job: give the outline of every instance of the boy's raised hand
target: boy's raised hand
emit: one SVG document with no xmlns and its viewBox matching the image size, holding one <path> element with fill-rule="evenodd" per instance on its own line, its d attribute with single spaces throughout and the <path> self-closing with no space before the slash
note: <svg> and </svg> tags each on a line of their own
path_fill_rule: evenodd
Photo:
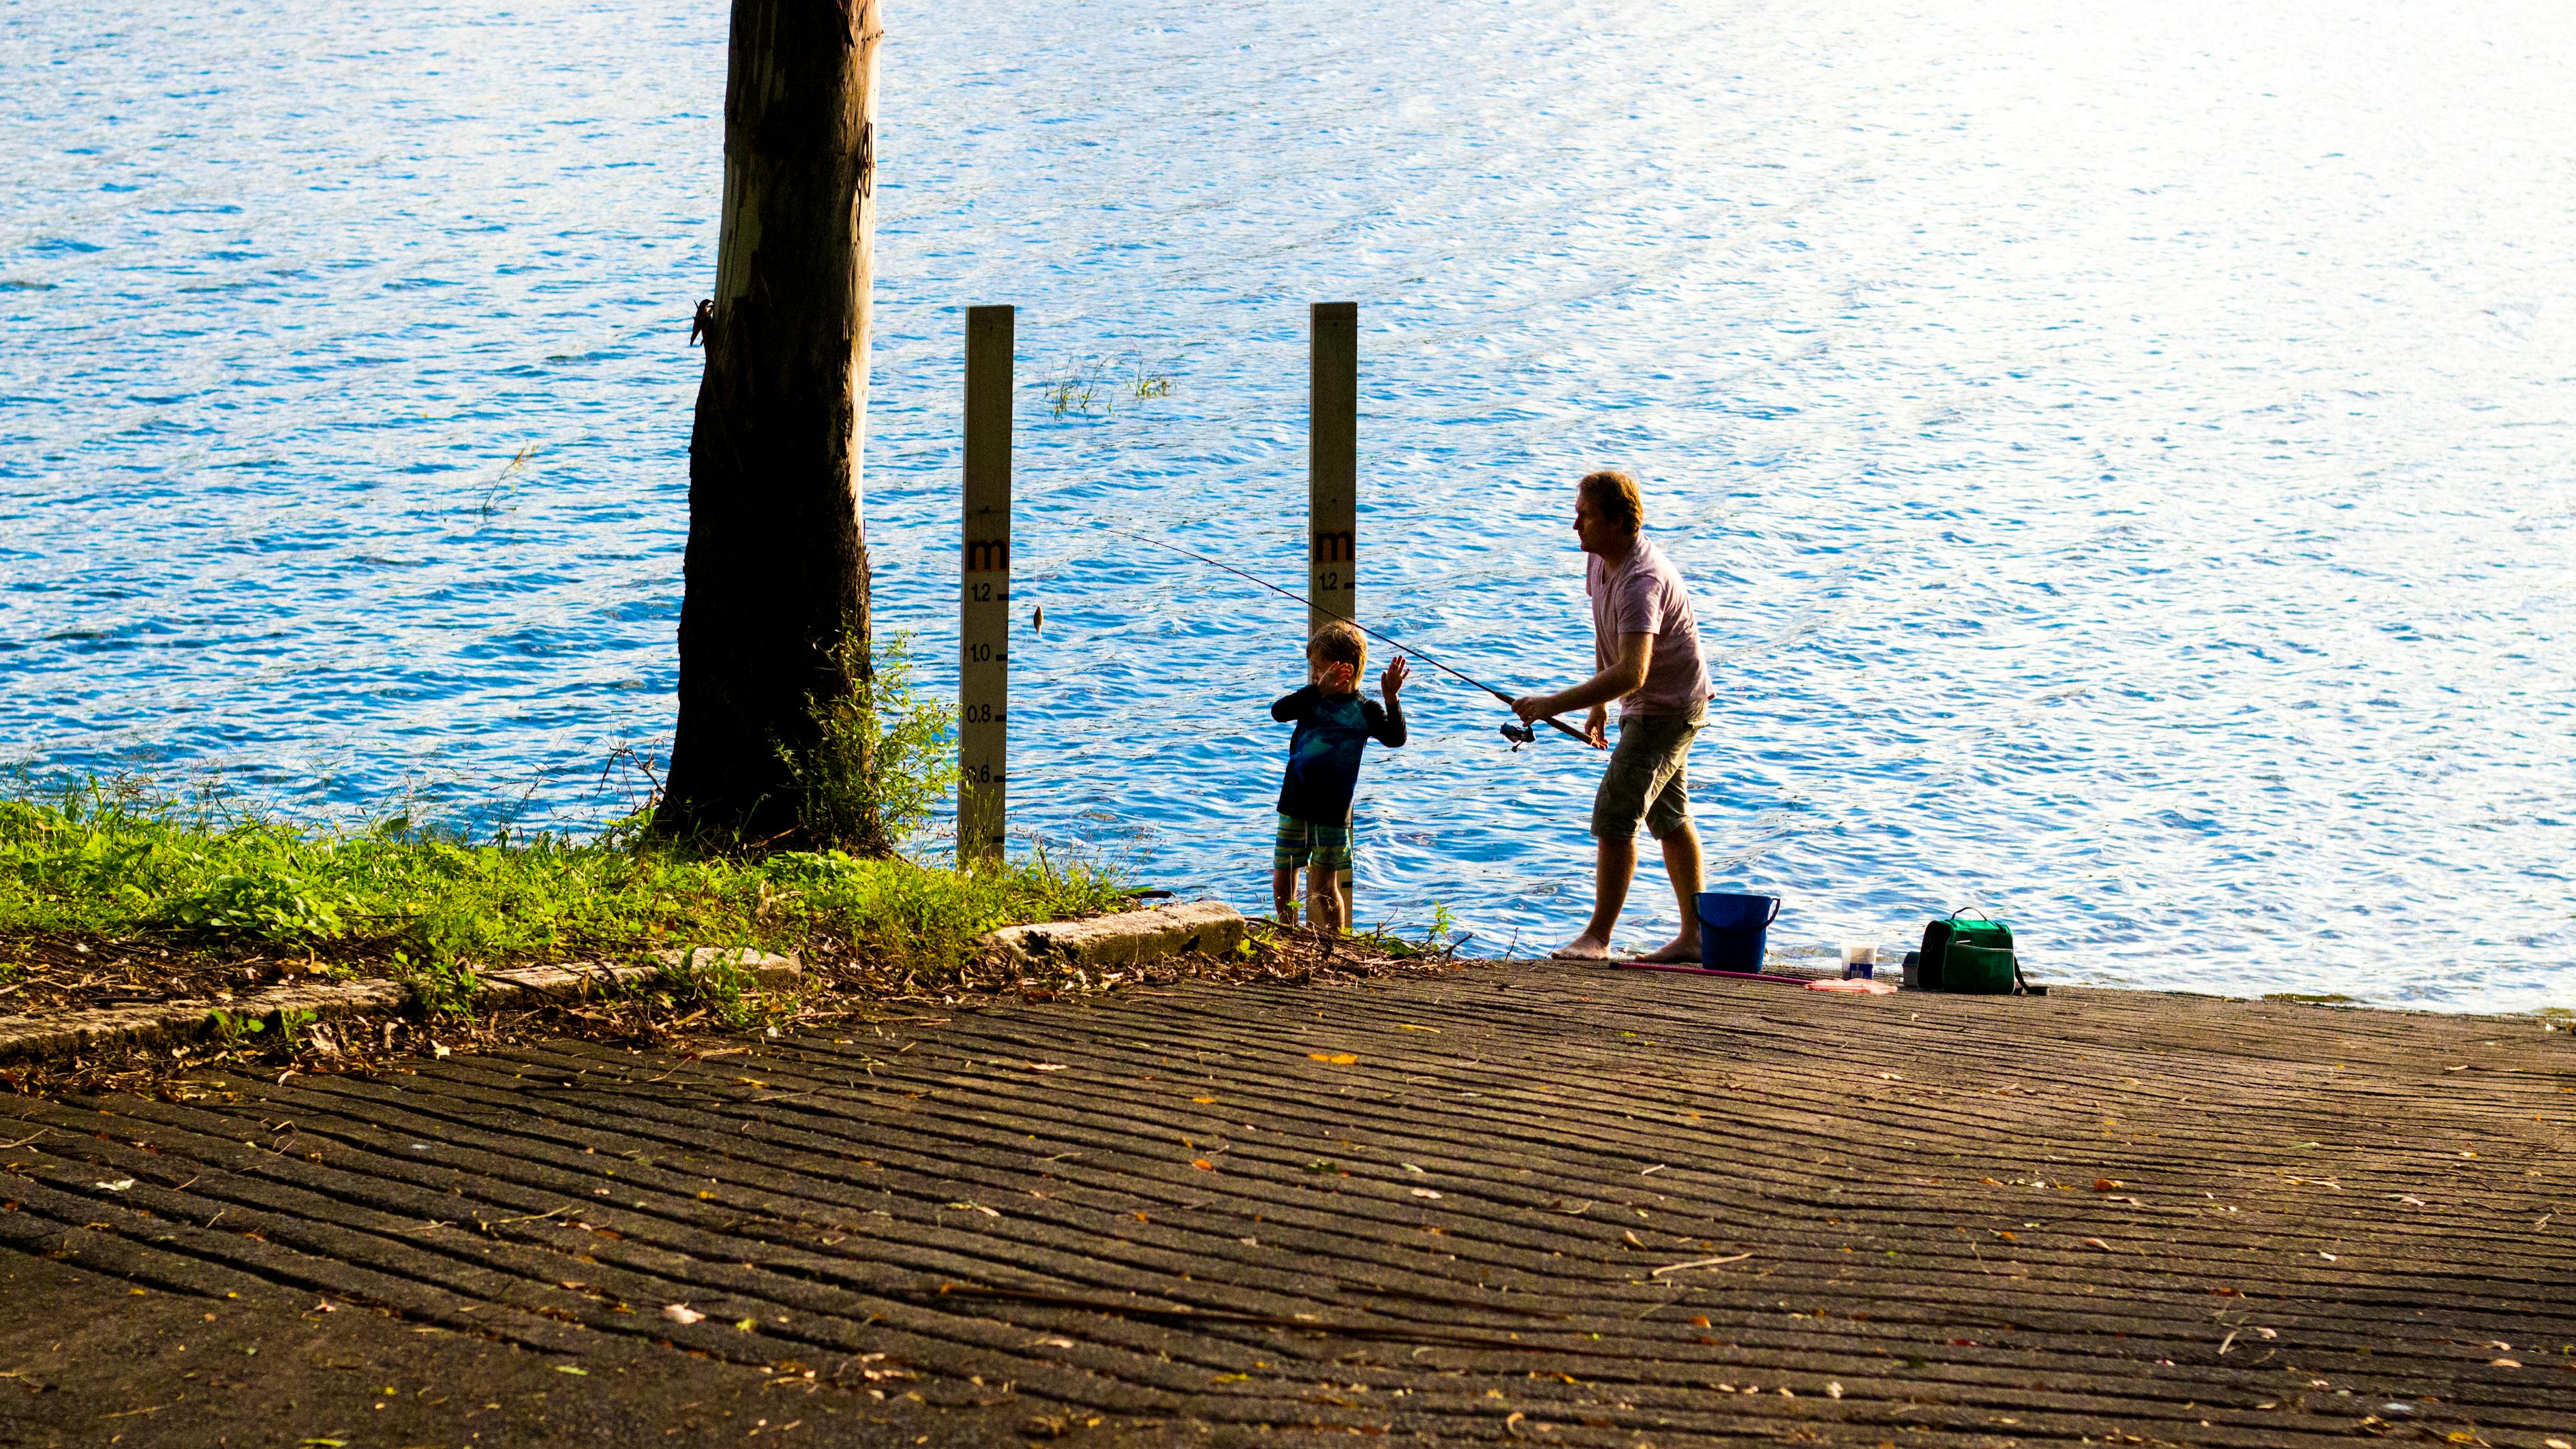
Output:
<svg viewBox="0 0 2576 1449">
<path fill-rule="evenodd" d="M 1400 655 L 1391 661 L 1381 679 L 1383 695 L 1392 700 L 1411 676 L 1408 661 Z"/>
</svg>

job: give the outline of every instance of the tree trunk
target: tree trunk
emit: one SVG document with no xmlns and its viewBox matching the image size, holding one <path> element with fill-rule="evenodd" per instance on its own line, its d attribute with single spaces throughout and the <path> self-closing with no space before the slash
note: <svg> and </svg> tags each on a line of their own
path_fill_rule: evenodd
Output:
<svg viewBox="0 0 2576 1449">
<path fill-rule="evenodd" d="M 876 52 L 881 33 L 877 0 L 734 0 L 725 114 L 725 173 L 716 294 L 707 307 L 706 360 L 691 442 L 690 528 L 685 560 L 676 736 L 657 830 L 674 838 L 759 844 L 800 838 L 797 773 L 820 737 L 815 708 L 845 699 L 868 670 L 869 602 L 861 485 L 871 300 Z"/>
</svg>

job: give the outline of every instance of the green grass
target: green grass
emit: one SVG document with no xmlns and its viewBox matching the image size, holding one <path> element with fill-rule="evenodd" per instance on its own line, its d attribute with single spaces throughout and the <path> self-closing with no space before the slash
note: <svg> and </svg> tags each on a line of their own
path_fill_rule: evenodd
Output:
<svg viewBox="0 0 2576 1449">
<path fill-rule="evenodd" d="M 691 856 L 651 842 L 634 819 L 587 839 L 548 836 L 482 844 L 416 826 L 402 816 L 363 829 L 308 829 L 213 800 L 182 800 L 128 783 L 94 782 L 48 791 L 24 782 L 0 787 L 0 938 L 67 937 L 147 942 L 219 954 L 297 955 L 431 982 L 460 969 L 553 960 L 632 959 L 659 947 L 708 945 L 795 949 L 917 975 L 928 986 L 970 960 L 978 936 L 1000 924 L 1094 913 L 1126 904 L 1122 886 L 1106 872 L 1038 863 L 962 873 L 899 859 L 862 859 L 839 853 L 780 853 L 756 860 Z"/>
</svg>

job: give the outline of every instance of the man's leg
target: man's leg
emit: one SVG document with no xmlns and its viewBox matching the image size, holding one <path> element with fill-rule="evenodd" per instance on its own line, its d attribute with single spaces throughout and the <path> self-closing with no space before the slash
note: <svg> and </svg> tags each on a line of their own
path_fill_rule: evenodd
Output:
<svg viewBox="0 0 2576 1449">
<path fill-rule="evenodd" d="M 1295 926 L 1299 919 L 1296 891 L 1298 870 L 1293 865 L 1284 867 L 1274 867 L 1273 878 L 1274 904 L 1274 919 L 1283 926 Z"/>
<path fill-rule="evenodd" d="M 1701 848 L 1689 810 L 1687 753 L 1701 722 L 1695 718 L 1679 725 L 1666 748 L 1666 757 L 1644 815 L 1646 826 L 1659 840 L 1669 878 L 1679 905 L 1681 929 L 1672 941 L 1641 959 L 1661 963 L 1693 963 L 1700 959 L 1700 928 L 1695 901 L 1704 880 Z"/>
<path fill-rule="evenodd" d="M 1635 870 L 1638 851 L 1633 837 L 1596 839 L 1596 901 L 1591 920 L 1581 935 L 1552 954 L 1557 959 L 1584 960 L 1608 960 L 1611 936 L 1626 899 Z"/>
<path fill-rule="evenodd" d="M 1637 854 L 1635 837 L 1641 818 L 1650 818 L 1649 805 L 1661 794 L 1672 772 L 1669 729 L 1647 720 L 1622 719 L 1618 739 L 1596 794 L 1589 828 L 1596 839 L 1596 901 L 1593 917 L 1581 935 L 1552 954 L 1558 959 L 1601 960 L 1610 958 L 1612 934 L 1634 876 Z"/>
<path fill-rule="evenodd" d="M 1665 866 L 1679 905 L 1681 930 L 1674 940 L 1639 960 L 1663 963 L 1695 963 L 1701 958 L 1700 929 L 1695 900 L 1703 885 L 1703 865 L 1701 847 L 1694 826 L 1686 821 L 1678 830 L 1660 839 Z"/>
</svg>

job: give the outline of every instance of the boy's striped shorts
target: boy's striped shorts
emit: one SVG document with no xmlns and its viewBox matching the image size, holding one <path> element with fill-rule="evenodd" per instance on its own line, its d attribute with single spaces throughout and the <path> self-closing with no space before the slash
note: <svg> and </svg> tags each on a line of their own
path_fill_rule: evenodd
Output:
<svg viewBox="0 0 2576 1449">
<path fill-rule="evenodd" d="M 1274 870 L 1293 870 L 1306 867 L 1309 863 L 1337 873 L 1352 868 L 1352 831 L 1348 821 L 1340 825 L 1326 825 L 1280 815 L 1277 819 L 1273 858 Z"/>
</svg>

